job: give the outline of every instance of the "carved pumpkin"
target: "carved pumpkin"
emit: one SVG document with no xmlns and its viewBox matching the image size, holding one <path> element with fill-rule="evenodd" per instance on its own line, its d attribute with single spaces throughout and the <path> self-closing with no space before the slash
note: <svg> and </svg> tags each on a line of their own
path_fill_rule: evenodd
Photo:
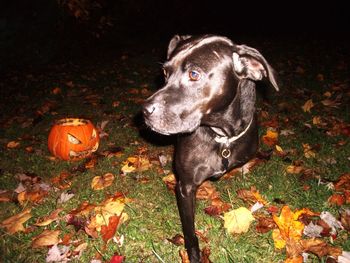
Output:
<svg viewBox="0 0 350 263">
<path fill-rule="evenodd" d="M 66 160 L 78 160 L 87 157 L 97 150 L 99 146 L 99 137 L 98 132 L 94 126 L 89 120 L 76 118 L 66 118 L 57 121 L 51 129 L 48 139 L 48 147 L 51 153 L 55 156 L 61 159 Z"/>
</svg>

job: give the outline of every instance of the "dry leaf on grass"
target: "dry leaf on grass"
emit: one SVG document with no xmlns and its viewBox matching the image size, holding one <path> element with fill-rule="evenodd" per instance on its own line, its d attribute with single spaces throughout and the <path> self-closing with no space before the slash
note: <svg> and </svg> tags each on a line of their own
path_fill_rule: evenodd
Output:
<svg viewBox="0 0 350 263">
<path fill-rule="evenodd" d="M 251 211 L 244 207 L 240 207 L 240 208 L 232 210 L 232 211 L 225 213 L 223 218 L 224 220 L 224 226 L 228 232 L 228 233 L 235 234 L 243 233 L 247 232 L 250 226 L 251 222 L 255 220 L 251 212 Z"/>
<path fill-rule="evenodd" d="M 55 221 L 59 219 L 59 213 L 64 210 L 61 208 L 59 208 L 55 210 L 49 215 L 38 219 L 34 225 L 39 226 L 44 226 L 48 225 L 54 221 Z"/>
<path fill-rule="evenodd" d="M 152 165 L 147 157 L 135 156 L 131 156 L 133 157 L 128 157 L 127 160 L 123 162 L 123 165 L 121 169 L 122 173 L 125 174 L 133 172 L 142 172 L 148 170 Z"/>
<path fill-rule="evenodd" d="M 262 136 L 262 142 L 266 145 L 271 147 L 277 144 L 278 142 L 278 132 L 270 129 L 268 129 L 265 135 Z"/>
<path fill-rule="evenodd" d="M 91 188 L 94 190 L 101 190 L 111 185 L 113 185 L 112 184 L 114 180 L 114 175 L 111 173 L 107 173 L 101 176 L 95 176 L 92 180 L 91 184 Z"/>
<path fill-rule="evenodd" d="M 6 230 L 9 234 L 13 234 L 17 232 L 24 231 L 25 229 L 23 225 L 23 223 L 30 219 L 32 217 L 30 208 L 27 208 L 20 213 L 8 218 L 1 222 L 0 227 L 5 228 Z"/>
<path fill-rule="evenodd" d="M 289 206 L 284 206 L 281 211 L 280 217 L 273 215 L 273 219 L 279 228 L 273 230 L 272 235 L 276 249 L 281 249 L 285 247 L 288 240 L 295 240 L 297 241 L 301 239 L 303 232 L 304 228 L 304 224 L 298 220 L 301 215 L 305 215 L 314 216 L 319 215 L 319 213 L 315 213 L 310 210 L 306 208 L 292 212 Z"/>
<path fill-rule="evenodd" d="M 309 101 L 308 99 L 302 107 L 303 111 L 306 112 L 311 112 L 311 108 L 315 107 L 314 106 L 314 104 L 312 100 L 313 99 L 309 99 Z"/>
<path fill-rule="evenodd" d="M 33 238 L 32 243 L 32 248 L 36 248 L 50 246 L 58 244 L 60 240 L 59 241 L 60 230 L 44 230 L 41 234 Z"/>
</svg>

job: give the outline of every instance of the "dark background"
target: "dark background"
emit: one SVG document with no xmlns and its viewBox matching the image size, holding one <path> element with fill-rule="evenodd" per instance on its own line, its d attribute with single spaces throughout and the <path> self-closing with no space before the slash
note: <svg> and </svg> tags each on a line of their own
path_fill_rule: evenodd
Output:
<svg viewBox="0 0 350 263">
<path fill-rule="evenodd" d="M 57 61 L 92 56 L 100 56 L 108 50 L 115 52 L 125 50 L 132 52 L 136 50 L 146 52 L 156 47 L 163 48 L 172 36 L 177 33 L 186 34 L 212 33 L 225 35 L 240 43 L 246 39 L 271 39 L 275 38 L 300 41 L 300 45 L 309 39 L 327 41 L 336 46 L 338 42 L 348 41 L 349 33 L 349 14 L 344 1 L 319 1 L 315 2 L 283 1 L 171 1 L 151 0 L 146 1 L 128 0 L 97 0 L 91 1 L 102 5 L 98 8 L 92 8 L 88 19 L 77 19 L 55 0 L 11 1 L 1 1 L 0 8 L 0 71 L 40 66 Z M 109 17 L 114 26 L 101 27 L 100 21 L 101 17 Z"/>
</svg>

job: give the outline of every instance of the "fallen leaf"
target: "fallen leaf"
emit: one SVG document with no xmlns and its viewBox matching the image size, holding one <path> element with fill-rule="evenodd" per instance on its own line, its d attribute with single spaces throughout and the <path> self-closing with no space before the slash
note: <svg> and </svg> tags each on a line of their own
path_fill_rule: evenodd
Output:
<svg viewBox="0 0 350 263">
<path fill-rule="evenodd" d="M 67 192 L 62 192 L 59 199 L 58 198 L 58 203 L 60 204 L 64 203 L 68 201 L 75 196 L 74 195 L 74 194 L 69 191 L 65 191 Z"/>
<path fill-rule="evenodd" d="M 135 172 L 142 172 L 148 170 L 152 165 L 147 157 L 135 156 L 131 156 L 133 157 L 128 157 L 127 160 L 123 162 L 123 165 L 121 169 L 122 173 L 125 174 Z"/>
<path fill-rule="evenodd" d="M 110 263 L 122 263 L 124 260 L 124 256 L 116 255 L 114 255 L 109 262 Z"/>
<path fill-rule="evenodd" d="M 36 248 L 49 246 L 56 245 L 59 243 L 59 236 L 61 231 L 59 230 L 44 230 L 41 234 L 33 238 L 32 243 L 32 248 Z"/>
<path fill-rule="evenodd" d="M 277 144 L 278 142 L 278 132 L 270 129 L 268 129 L 265 135 L 262 136 L 262 142 L 266 145 L 271 147 Z"/>
<path fill-rule="evenodd" d="M 285 247 L 287 241 L 292 239 L 296 241 L 300 240 L 302 236 L 304 228 L 304 224 L 298 220 L 301 215 L 310 215 L 308 216 L 320 215 L 317 213 L 315 213 L 310 210 L 306 208 L 292 212 L 289 206 L 283 206 L 280 216 L 273 215 L 273 219 L 277 225 L 279 229 L 274 229 L 273 234 L 273 238 L 276 249 L 281 249 Z"/>
<path fill-rule="evenodd" d="M 336 193 L 332 195 L 328 198 L 328 202 L 332 205 L 341 206 L 345 204 L 345 196 L 342 194 L 341 194 Z"/>
<path fill-rule="evenodd" d="M 20 146 L 20 142 L 18 141 L 11 141 L 7 143 L 7 148 L 11 149 L 18 148 Z"/>
<path fill-rule="evenodd" d="M 257 221 L 256 229 L 258 233 L 266 233 L 273 229 L 277 227 L 277 226 L 272 217 L 268 217 L 262 216 L 263 217 L 258 217 Z"/>
<path fill-rule="evenodd" d="M 39 190 L 35 191 L 29 191 L 31 192 L 24 191 L 18 194 L 17 199 L 20 204 L 22 206 L 28 202 L 36 203 L 40 203 L 43 201 L 44 197 L 48 195 L 47 191 Z"/>
<path fill-rule="evenodd" d="M 344 190 L 349 190 L 350 188 L 350 173 L 343 173 L 334 184 L 335 190 L 339 191 Z"/>
<path fill-rule="evenodd" d="M 15 215 L 8 218 L 1 222 L 0 227 L 5 228 L 6 230 L 9 234 L 13 234 L 17 232 L 24 231 L 25 231 L 25 229 L 23 225 L 23 223 L 30 219 L 32 217 L 30 208 L 28 208 Z"/>
<path fill-rule="evenodd" d="M 0 202 L 8 202 L 13 201 L 13 191 L 7 190 L 0 190 Z"/>
<path fill-rule="evenodd" d="M 72 183 L 70 180 L 72 176 L 73 175 L 67 172 L 61 172 L 60 174 L 52 178 L 51 181 L 55 187 L 57 187 L 62 190 L 63 189 L 65 189 L 70 188 L 70 187 Z"/>
<path fill-rule="evenodd" d="M 241 189 L 237 190 L 237 196 L 243 200 L 246 201 L 253 203 L 259 202 L 260 203 L 264 205 L 267 205 L 268 203 L 260 194 L 258 190 L 257 190 L 253 187 L 252 186 L 250 190 L 245 189 Z"/>
<path fill-rule="evenodd" d="M 314 106 L 314 104 L 312 100 L 313 99 L 309 99 L 309 101 L 308 99 L 302 107 L 303 111 L 306 112 L 311 112 L 311 108 L 315 107 Z"/>
<path fill-rule="evenodd" d="M 34 225 L 39 226 L 44 226 L 48 225 L 54 221 L 58 220 L 59 218 L 59 213 L 64 210 L 61 208 L 55 209 L 57 210 L 52 211 L 50 215 L 37 219 L 36 223 L 34 223 Z"/>
<path fill-rule="evenodd" d="M 303 172 L 305 168 L 303 166 L 289 165 L 286 169 L 287 173 L 294 174 L 299 174 Z"/>
<path fill-rule="evenodd" d="M 109 219 L 108 225 L 102 225 L 101 228 L 101 233 L 103 241 L 106 243 L 111 239 L 112 239 L 115 234 L 116 231 L 119 224 L 120 218 L 120 216 L 113 215 L 115 216 L 110 216 Z"/>
<path fill-rule="evenodd" d="M 302 144 L 304 151 L 304 156 L 307 158 L 314 158 L 316 157 L 316 153 L 313 151 L 313 147 L 312 147 L 308 144 L 306 143 L 305 145 L 304 143 Z"/>
<path fill-rule="evenodd" d="M 111 173 L 107 173 L 101 176 L 95 176 L 92 180 L 91 184 L 91 188 L 94 190 L 101 190 L 111 185 L 113 185 L 112 184 L 114 180 L 114 175 Z"/>
<path fill-rule="evenodd" d="M 350 231 L 350 210 L 348 209 L 345 210 L 341 213 L 340 220 L 341 223 L 345 230 L 346 229 L 349 233 Z"/>
<path fill-rule="evenodd" d="M 328 245 L 324 240 L 318 239 L 308 239 L 306 240 L 301 240 L 300 243 L 303 247 L 303 251 L 306 252 L 312 253 L 316 255 L 320 258 L 327 255 L 331 256 L 335 258 L 336 258 L 342 254 L 342 250 L 341 248 Z"/>
<path fill-rule="evenodd" d="M 182 235 L 178 234 L 175 235 L 175 236 L 169 239 L 167 239 L 168 241 L 177 246 L 181 246 L 184 245 L 184 237 Z"/>
<path fill-rule="evenodd" d="M 209 181 L 205 181 L 205 182 L 201 184 L 197 191 L 196 196 L 197 199 L 206 200 L 211 200 L 219 197 L 219 194 L 216 189 L 214 185 L 214 184 Z"/>
<path fill-rule="evenodd" d="M 58 247 L 57 243 L 50 248 L 46 257 L 46 262 L 67 262 L 69 261 L 69 257 L 70 251 L 69 246 L 62 246 Z"/>
<path fill-rule="evenodd" d="M 251 212 L 251 211 L 244 207 L 240 207 L 240 208 L 232 210 L 232 211 L 225 213 L 223 218 L 224 220 L 224 229 L 225 227 L 229 234 L 236 234 L 243 233 L 247 232 L 250 226 L 251 222 L 255 220 Z"/>
</svg>

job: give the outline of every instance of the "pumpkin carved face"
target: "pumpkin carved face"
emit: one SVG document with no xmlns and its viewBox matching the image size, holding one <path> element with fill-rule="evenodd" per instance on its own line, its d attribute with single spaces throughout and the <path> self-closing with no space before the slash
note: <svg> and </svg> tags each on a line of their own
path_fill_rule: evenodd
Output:
<svg viewBox="0 0 350 263">
<path fill-rule="evenodd" d="M 66 160 L 78 160 L 87 157 L 97 150 L 99 146 L 99 136 L 97 131 L 93 124 L 89 120 L 76 118 L 66 118 L 57 121 L 51 129 L 48 139 L 48 147 L 51 153 L 55 156 L 61 159 Z"/>
</svg>

